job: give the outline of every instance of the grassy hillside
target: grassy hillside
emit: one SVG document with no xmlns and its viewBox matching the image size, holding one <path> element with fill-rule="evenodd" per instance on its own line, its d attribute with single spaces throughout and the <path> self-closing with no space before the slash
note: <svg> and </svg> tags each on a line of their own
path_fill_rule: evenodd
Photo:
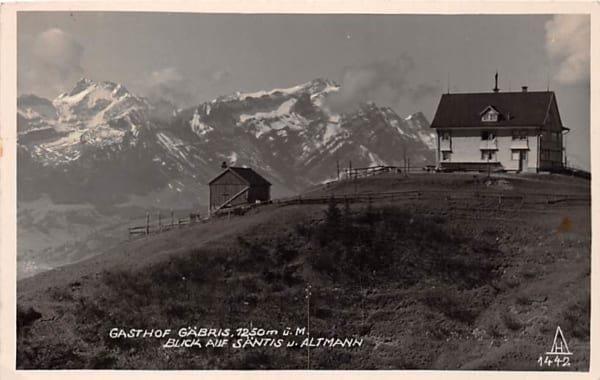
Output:
<svg viewBox="0 0 600 380">
<path fill-rule="evenodd" d="M 310 361 L 310 369 L 540 369 L 537 359 L 550 349 L 557 324 L 561 326 L 573 355 L 568 370 L 585 370 L 589 364 L 590 204 L 572 201 L 546 204 L 495 204 L 484 198 L 462 199 L 441 196 L 418 201 L 401 199 L 355 203 L 331 201 L 324 205 L 265 206 L 241 216 L 217 218 L 207 223 L 135 240 L 90 260 L 37 275 L 18 283 L 17 367 L 22 368 L 250 369 L 255 368 L 305 369 Z M 413 189 L 441 189 L 452 195 L 476 187 L 482 192 L 532 194 L 544 192 L 589 196 L 589 181 L 555 176 L 503 176 L 474 183 L 474 176 L 432 174 L 373 178 L 314 189 L 312 195 L 350 194 Z M 285 329 L 306 327 L 310 322 L 310 337 L 362 338 L 362 346 L 349 348 L 307 347 L 203 348 L 163 348 L 166 339 L 111 338 L 110 329 L 171 329 L 174 338 L 181 327 L 234 329 L 228 339 L 236 341 L 235 328 Z"/>
</svg>

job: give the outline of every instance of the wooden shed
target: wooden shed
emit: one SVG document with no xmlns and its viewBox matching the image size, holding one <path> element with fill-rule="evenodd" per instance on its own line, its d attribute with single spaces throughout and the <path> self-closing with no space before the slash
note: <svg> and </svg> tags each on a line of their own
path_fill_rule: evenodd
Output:
<svg viewBox="0 0 600 380">
<path fill-rule="evenodd" d="M 224 208 L 256 203 L 258 201 L 265 202 L 270 200 L 270 189 L 271 183 L 264 178 L 251 168 L 235 167 L 230 166 L 225 168 L 222 172 L 209 182 L 209 210 L 211 214 L 219 210 Z"/>
</svg>

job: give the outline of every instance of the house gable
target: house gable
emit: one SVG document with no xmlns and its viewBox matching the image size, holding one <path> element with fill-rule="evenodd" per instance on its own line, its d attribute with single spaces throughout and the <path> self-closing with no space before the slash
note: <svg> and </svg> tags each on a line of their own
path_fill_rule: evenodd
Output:
<svg viewBox="0 0 600 380">
<path fill-rule="evenodd" d="M 249 185 L 256 186 L 271 186 L 271 183 L 252 169 L 250 168 L 234 167 L 230 167 L 230 170 L 246 181 Z"/>
<path fill-rule="evenodd" d="M 211 185 L 216 182 L 223 178 L 225 175 L 229 173 L 229 177 L 234 176 L 232 177 L 237 179 L 242 183 L 246 185 L 250 185 L 249 181 L 243 177 L 241 176 L 233 170 L 231 170 L 231 167 L 229 167 L 220 173 L 207 184 Z"/>
<path fill-rule="evenodd" d="M 250 186 L 271 186 L 270 182 L 250 168 L 234 167 L 228 167 L 211 180 L 207 183 L 210 185 L 219 180 L 223 176 L 227 173 L 231 173 L 232 175 L 236 177 L 243 183 Z"/>
<path fill-rule="evenodd" d="M 496 122 L 499 120 L 500 116 L 501 115 L 499 111 L 489 104 L 482 112 L 480 112 L 482 122 Z"/>
<path fill-rule="evenodd" d="M 556 97 L 553 97 L 548 107 L 546 117 L 544 121 L 544 127 L 549 130 L 556 131 L 561 131 L 567 129 L 563 126 L 558 107 Z"/>
</svg>

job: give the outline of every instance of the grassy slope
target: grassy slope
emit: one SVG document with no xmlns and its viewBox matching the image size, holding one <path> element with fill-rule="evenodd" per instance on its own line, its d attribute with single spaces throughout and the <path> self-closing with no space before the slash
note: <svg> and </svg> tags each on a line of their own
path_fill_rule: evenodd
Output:
<svg viewBox="0 0 600 380">
<path fill-rule="evenodd" d="M 306 368 L 306 350 L 293 349 L 203 349 L 163 350 L 156 340 L 108 340 L 110 327 L 138 328 L 221 327 L 258 326 L 268 328 L 306 325 L 304 287 L 311 282 L 311 336 L 358 336 L 366 342 L 360 349 L 311 349 L 311 368 L 355 368 L 536 369 L 537 356 L 549 350 L 557 323 L 561 325 L 573 353 L 571 369 L 587 369 L 589 358 L 590 205 L 545 205 L 529 212 L 478 211 L 491 206 L 474 199 L 457 204 L 440 199 L 413 205 L 401 202 L 367 205 L 338 205 L 339 213 L 328 217 L 328 206 L 269 206 L 240 217 L 218 219 L 211 222 L 134 241 L 86 261 L 47 272 L 19 282 L 18 367 L 27 368 Z M 434 174 L 408 177 L 389 176 L 315 190 L 313 194 L 424 189 L 473 189 L 472 176 Z M 589 195 L 589 182 L 563 177 L 506 177 L 485 187 L 504 192 L 549 192 Z M 42 315 L 33 323 L 35 316 L 31 307 Z"/>
</svg>

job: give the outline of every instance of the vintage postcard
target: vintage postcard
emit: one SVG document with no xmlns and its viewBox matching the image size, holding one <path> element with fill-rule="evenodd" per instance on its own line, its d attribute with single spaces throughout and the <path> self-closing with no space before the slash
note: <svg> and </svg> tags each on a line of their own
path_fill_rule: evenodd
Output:
<svg viewBox="0 0 600 380">
<path fill-rule="evenodd" d="M 591 75 L 596 6 L 591 3 L 391 4 L 372 5 L 342 3 L 241 6 L 241 4 L 38 3 L 2 5 L 2 197 L 3 373 L 12 376 L 84 376 L 108 370 L 299 370 L 304 377 L 326 370 L 369 371 L 367 376 L 424 376 L 423 370 L 482 377 L 497 371 L 543 377 L 558 371 L 594 375 L 592 332 L 592 193 L 593 103 L 598 100 L 598 84 Z M 106 372 L 127 377 L 129 371 Z"/>
</svg>

